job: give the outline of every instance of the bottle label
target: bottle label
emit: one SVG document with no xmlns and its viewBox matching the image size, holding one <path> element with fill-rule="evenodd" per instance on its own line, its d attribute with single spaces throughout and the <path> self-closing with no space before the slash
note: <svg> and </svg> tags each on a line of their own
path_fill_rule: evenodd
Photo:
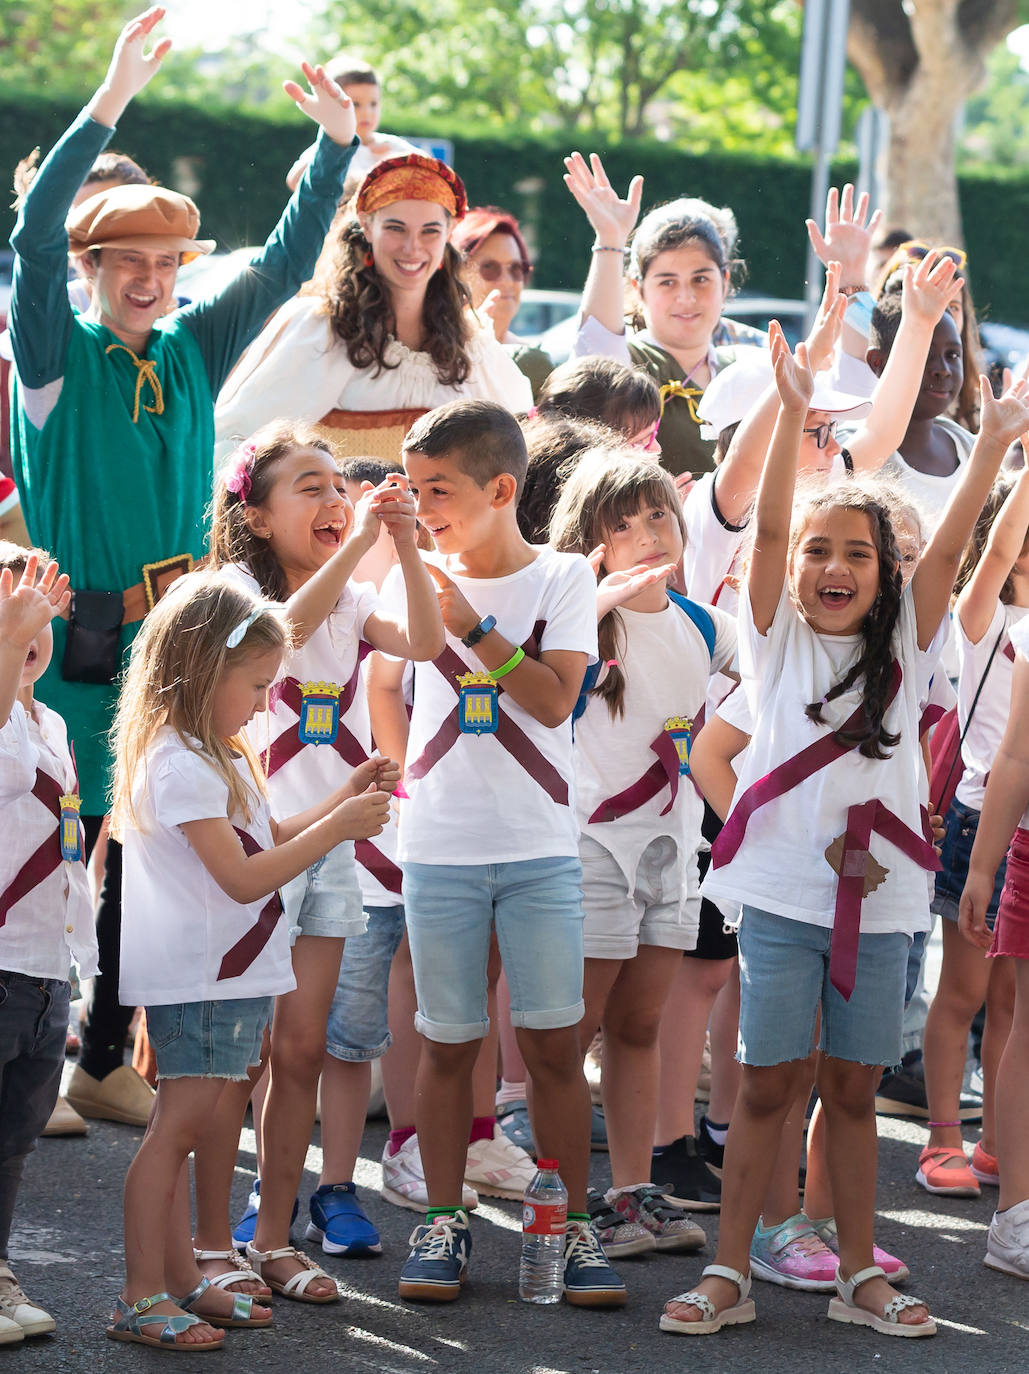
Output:
<svg viewBox="0 0 1029 1374">
<path fill-rule="evenodd" d="M 523 1234 L 554 1236 L 564 1236 L 567 1224 L 567 1203 L 536 1203 L 524 1202 L 523 1207 Z"/>
</svg>

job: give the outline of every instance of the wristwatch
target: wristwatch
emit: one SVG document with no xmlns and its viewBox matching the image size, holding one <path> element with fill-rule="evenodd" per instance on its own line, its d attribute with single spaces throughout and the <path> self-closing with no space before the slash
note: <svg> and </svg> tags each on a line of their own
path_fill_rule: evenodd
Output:
<svg viewBox="0 0 1029 1374">
<path fill-rule="evenodd" d="M 476 646 L 496 625 L 496 618 L 491 615 L 487 615 L 466 635 L 462 637 L 462 644 L 469 648 Z"/>
</svg>

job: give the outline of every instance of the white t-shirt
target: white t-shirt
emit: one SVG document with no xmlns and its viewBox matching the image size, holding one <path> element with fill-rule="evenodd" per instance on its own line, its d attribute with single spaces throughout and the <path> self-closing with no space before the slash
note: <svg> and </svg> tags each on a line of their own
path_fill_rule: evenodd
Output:
<svg viewBox="0 0 1029 1374">
<path fill-rule="evenodd" d="M 953 617 L 960 668 L 958 682 L 958 721 L 961 731 L 967 730 L 962 746 L 963 774 L 955 792 L 958 802 L 981 811 L 988 776 L 1006 729 L 1010 706 L 1013 661 L 1005 651 L 1013 640 L 1012 629 L 1026 616 L 1028 608 L 1002 604 L 998 601 L 990 626 L 977 643 L 971 643 L 962 630 L 959 614 Z M 969 713 L 989 662 L 989 670 L 969 724 Z"/>
<path fill-rule="evenodd" d="M 853 749 L 752 814 L 743 842 L 730 862 L 708 871 L 702 895 L 749 905 L 821 927 L 833 926 L 838 876 L 823 853 L 845 831 L 849 806 L 878 798 L 918 836 L 923 836 L 922 809 L 928 800 L 928 785 L 918 743 L 918 725 L 939 651 L 941 633 L 925 653 L 918 649 L 914 607 L 909 588 L 902 598 L 893 647 L 903 671 L 900 687 L 884 718 L 885 728 L 901 737 L 885 761 L 869 759 Z M 861 636 L 819 636 L 797 612 L 785 584 L 770 629 L 764 636 L 756 632 L 746 591 L 741 594 L 739 614 L 740 660 L 755 727 L 750 746 L 740 761 L 734 807 L 748 788 L 799 751 L 843 724 L 861 703 L 862 681 L 823 708 L 823 726 L 807 719 L 804 706 L 826 694 L 860 655 Z M 930 928 L 926 871 L 887 840 L 873 832 L 869 851 L 888 872 L 884 882 L 861 903 L 861 931 L 914 931 Z"/>
<path fill-rule="evenodd" d="M 76 776 L 62 716 L 36 701 L 29 715 L 17 700 L 6 723 L 0 729 L 0 892 L 6 895 L 29 859 L 60 832 L 58 816 L 32 792 L 37 782 L 37 770 L 47 776 L 41 781 L 58 795 L 77 793 Z M 13 891 L 4 923 L 0 927 L 0 969 L 38 978 L 66 980 L 75 961 L 83 978 L 98 972 L 93 906 L 84 862 L 61 859 L 17 901 Z"/>
<path fill-rule="evenodd" d="M 476 654 L 448 632 L 445 653 L 432 663 L 417 663 L 405 782 L 408 798 L 399 804 L 399 856 L 405 862 L 476 865 L 578 855 L 571 718 L 554 728 L 541 724 L 501 689 L 498 704 L 501 725 L 498 734 L 460 732 L 458 675 L 485 671 Z M 580 651 L 591 663 L 597 658 L 596 577 L 584 557 L 540 546 L 532 562 L 509 576 L 487 580 L 456 575 L 441 555 L 429 554 L 425 560 L 443 567 L 480 616 L 494 615 L 501 635 L 522 646 L 538 631 L 539 651 Z M 399 573 L 394 568 L 381 589 L 384 603 L 399 593 Z M 418 777 L 411 772 L 431 743 L 439 758 Z"/>
<path fill-rule="evenodd" d="M 238 758 L 236 768 L 253 793 L 251 820 L 229 812 L 229 788 L 210 761 L 189 747 L 168 727 L 158 735 L 133 786 L 133 802 L 137 823 L 125 831 L 123 842 L 123 902 L 119 996 L 123 1005 L 153 1005 L 272 996 L 295 989 L 287 923 L 280 915 L 253 961 L 238 974 L 219 979 L 223 959 L 258 922 L 272 894 L 245 906 L 232 900 L 216 882 L 188 842 L 180 826 L 189 821 L 226 817 L 265 851 L 273 846 L 269 803 L 256 792 L 247 761 Z"/>
<path fill-rule="evenodd" d="M 671 788 L 666 776 L 654 796 L 615 820 L 590 822 L 601 804 L 635 785 L 658 759 L 651 746 L 664 732 L 666 721 L 676 716 L 694 720 L 705 701 L 709 676 L 733 657 L 736 639 L 735 619 L 707 606 L 715 627 L 714 652 L 710 654 L 699 629 L 681 608 L 670 601 L 661 612 L 646 613 L 620 608 L 626 638 L 618 656 L 626 679 L 623 715 L 613 719 L 606 701 L 593 695 L 575 726 L 575 755 L 578 817 L 582 831 L 612 854 L 624 875 L 630 891 L 634 889 L 639 858 L 650 842 L 662 835 L 674 839 L 683 855 L 693 857 L 687 869 L 688 897 L 696 895 L 698 883 L 695 856 L 701 842 L 703 802 L 688 776 L 677 777 L 675 799 L 668 814 L 661 814 L 671 801 Z"/>
<path fill-rule="evenodd" d="M 927 527 L 925 531 L 927 537 L 936 528 L 952 492 L 960 477 L 962 467 L 970 455 L 975 437 L 958 424 L 945 418 L 934 420 L 935 425 L 945 431 L 953 441 L 957 466 L 952 473 L 945 475 L 930 475 L 912 468 L 897 451 L 886 461 L 880 470 L 882 476 L 892 479 L 910 494 L 925 517 Z M 841 437 L 841 443 L 846 447 L 846 439 Z"/>
</svg>

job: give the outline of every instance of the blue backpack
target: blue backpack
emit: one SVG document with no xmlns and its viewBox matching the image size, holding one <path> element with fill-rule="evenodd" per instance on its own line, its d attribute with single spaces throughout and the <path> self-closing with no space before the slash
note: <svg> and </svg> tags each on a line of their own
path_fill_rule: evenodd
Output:
<svg viewBox="0 0 1029 1374">
<path fill-rule="evenodd" d="M 716 635 L 713 618 L 705 607 L 672 590 L 667 590 L 667 595 L 672 603 L 676 605 L 689 617 L 700 633 L 706 646 L 710 659 L 713 659 Z M 588 667 L 585 674 L 583 685 L 572 714 L 572 727 L 585 711 L 589 694 L 596 685 L 600 675 L 601 663 L 597 662 Z"/>
</svg>

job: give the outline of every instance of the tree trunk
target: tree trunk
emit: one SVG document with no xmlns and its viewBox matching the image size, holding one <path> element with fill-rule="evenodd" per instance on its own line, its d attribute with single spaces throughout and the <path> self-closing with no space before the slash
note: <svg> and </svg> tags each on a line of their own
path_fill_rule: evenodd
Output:
<svg viewBox="0 0 1029 1374">
<path fill-rule="evenodd" d="M 917 68 L 909 85 L 885 106 L 890 120 L 885 182 L 885 223 L 889 226 L 901 226 L 932 243 L 960 244 L 962 231 L 955 163 L 955 123 L 966 93 L 954 83 L 953 74 L 945 70 L 932 72 L 923 64 Z"/>
</svg>

